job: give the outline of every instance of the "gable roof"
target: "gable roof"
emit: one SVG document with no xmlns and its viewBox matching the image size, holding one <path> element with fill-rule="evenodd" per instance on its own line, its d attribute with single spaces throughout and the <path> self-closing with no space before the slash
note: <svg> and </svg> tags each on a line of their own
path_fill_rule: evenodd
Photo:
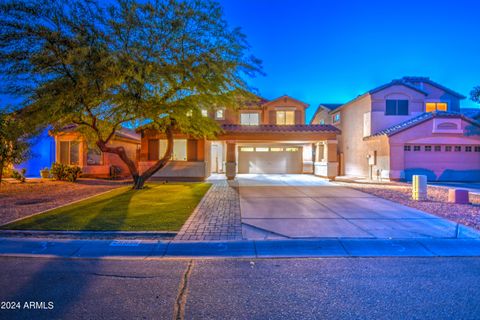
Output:
<svg viewBox="0 0 480 320">
<path fill-rule="evenodd" d="M 133 130 L 128 128 L 122 127 L 121 127 L 116 130 L 114 137 L 121 138 L 131 140 L 138 142 L 142 141 L 141 140 L 141 136 Z M 58 131 L 61 132 L 70 132 L 74 131 L 77 127 L 77 125 L 75 124 L 71 124 L 63 127 Z"/>
<path fill-rule="evenodd" d="M 379 131 L 367 137 L 363 138 L 365 140 L 373 137 L 385 135 L 389 137 L 424 122 L 434 118 L 460 118 L 473 124 L 480 126 L 480 122 L 470 118 L 460 113 L 454 112 L 437 111 L 435 112 L 424 113 L 416 117 L 412 118 L 400 123 Z"/>
<path fill-rule="evenodd" d="M 263 106 L 265 106 L 269 105 L 269 104 L 286 98 L 294 101 L 300 104 L 305 108 L 307 108 L 309 106 L 308 104 L 301 101 L 297 99 L 290 97 L 292 96 L 285 95 L 283 95 L 279 97 L 264 103 Z"/>
<path fill-rule="evenodd" d="M 343 104 L 322 103 L 321 103 L 317 108 L 312 117 L 310 121 L 310 123 L 311 125 L 313 121 L 321 109 L 323 109 L 329 111 L 329 112 L 334 110 L 342 106 Z"/>
<path fill-rule="evenodd" d="M 428 77 L 420 77 L 408 76 L 404 76 L 401 80 L 407 83 L 411 83 L 411 84 L 415 85 L 419 83 L 426 83 L 438 88 L 460 99 L 464 99 L 467 98 L 463 95 L 444 86 L 439 84 L 439 83 L 433 81 Z"/>
</svg>

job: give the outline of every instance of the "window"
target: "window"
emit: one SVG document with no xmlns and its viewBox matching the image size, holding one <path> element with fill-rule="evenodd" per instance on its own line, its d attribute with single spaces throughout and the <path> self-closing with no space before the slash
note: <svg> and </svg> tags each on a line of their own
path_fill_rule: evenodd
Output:
<svg viewBox="0 0 480 320">
<path fill-rule="evenodd" d="M 475 152 L 480 152 L 480 146 L 475 146 L 474 149 Z"/>
<path fill-rule="evenodd" d="M 186 114 L 188 116 L 186 117 L 191 117 L 193 115 L 193 111 L 192 110 L 188 110 Z"/>
<path fill-rule="evenodd" d="M 445 111 L 447 111 L 448 107 L 448 103 L 444 102 L 427 102 L 425 108 L 426 112 Z"/>
<path fill-rule="evenodd" d="M 435 146 L 434 149 L 435 152 L 440 152 L 441 150 L 441 146 Z"/>
<path fill-rule="evenodd" d="M 461 146 L 455 146 L 454 151 L 457 152 L 461 152 Z"/>
<path fill-rule="evenodd" d="M 276 111 L 276 124 L 279 125 L 294 125 L 295 123 L 295 111 Z"/>
<path fill-rule="evenodd" d="M 282 152 L 283 150 L 283 148 L 273 147 L 269 149 L 271 150 L 269 151 L 274 152 Z"/>
<path fill-rule="evenodd" d="M 405 145 L 404 147 L 404 151 L 411 151 L 411 146 Z"/>
<path fill-rule="evenodd" d="M 291 152 L 297 152 L 298 150 L 298 148 L 294 147 L 289 147 L 284 149 L 286 150 L 284 151 Z"/>
<path fill-rule="evenodd" d="M 426 152 L 431 152 L 432 150 L 432 146 L 425 146 L 424 149 Z"/>
<path fill-rule="evenodd" d="M 253 152 L 254 150 L 254 148 L 252 147 L 242 147 L 241 146 L 240 151 L 245 152 Z"/>
<path fill-rule="evenodd" d="M 152 139 L 148 141 L 148 161 L 156 161 L 163 157 L 167 147 L 167 140 L 162 139 L 162 140 Z M 174 143 L 173 152 L 171 160 L 182 161 L 187 161 L 187 139 L 174 139 Z"/>
<path fill-rule="evenodd" d="M 320 125 L 324 125 L 325 124 L 325 120 L 323 119 L 322 118 L 319 122 Z"/>
<path fill-rule="evenodd" d="M 341 119 L 340 113 L 337 113 L 333 115 L 332 118 L 332 122 L 335 123 L 339 123 Z"/>
<path fill-rule="evenodd" d="M 445 152 L 451 152 L 452 150 L 452 146 L 445 146 Z"/>
<path fill-rule="evenodd" d="M 465 152 L 472 152 L 472 146 L 466 146 L 465 148 Z"/>
<path fill-rule="evenodd" d="M 215 113 L 215 119 L 219 120 L 223 120 L 225 117 L 225 110 L 223 109 L 217 109 Z"/>
<path fill-rule="evenodd" d="M 407 115 L 409 114 L 408 105 L 408 100 L 386 100 L 386 108 L 385 115 Z"/>
<path fill-rule="evenodd" d="M 267 147 L 256 147 L 255 150 L 257 152 L 268 152 L 269 150 L 269 148 Z"/>
<path fill-rule="evenodd" d="M 420 151 L 420 146 L 414 146 L 414 149 L 412 150 L 416 151 Z"/>
<path fill-rule="evenodd" d="M 87 155 L 87 165 L 102 165 L 103 163 L 103 159 L 101 151 L 96 148 L 88 148 Z"/>
<path fill-rule="evenodd" d="M 80 142 L 78 141 L 60 141 L 60 146 L 59 155 L 60 157 L 59 162 L 63 164 L 70 165 L 80 165 L 79 161 L 80 157 L 79 154 L 79 150 Z"/>
<path fill-rule="evenodd" d="M 203 117 L 208 117 L 208 110 L 205 109 L 201 109 L 201 113 Z"/>
<path fill-rule="evenodd" d="M 240 116 L 240 121 L 241 125 L 259 125 L 259 113 L 241 113 Z"/>
</svg>

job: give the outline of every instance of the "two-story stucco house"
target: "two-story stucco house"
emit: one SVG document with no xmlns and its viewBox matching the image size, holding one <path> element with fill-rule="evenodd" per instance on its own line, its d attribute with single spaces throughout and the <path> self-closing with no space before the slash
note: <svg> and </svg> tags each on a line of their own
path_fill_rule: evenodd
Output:
<svg viewBox="0 0 480 320">
<path fill-rule="evenodd" d="M 339 175 L 375 178 L 379 177 L 395 180 L 405 179 L 409 180 L 413 174 L 426 174 L 430 181 L 480 181 L 480 124 L 475 120 L 460 113 L 460 101 L 466 97 L 425 77 L 404 77 L 371 90 L 344 104 L 326 112 L 326 107 L 319 108 L 311 123 L 331 123 L 342 131 L 338 139 L 338 149 L 340 162 Z"/>
<path fill-rule="evenodd" d="M 202 180 L 209 177 L 212 173 L 225 173 L 228 179 L 233 179 L 237 173 L 304 173 L 333 178 L 338 172 L 336 135 L 340 133 L 339 129 L 331 125 L 324 124 L 310 125 L 305 123 L 305 112 L 307 104 L 288 96 L 283 96 L 270 101 L 262 99 L 257 103 L 239 110 L 221 109 L 202 112 L 203 116 L 211 117 L 218 121 L 224 131 L 215 140 L 199 139 L 180 134 L 175 134 L 173 158 L 166 167 L 155 174 L 153 178 L 173 180 Z M 165 136 L 154 130 L 144 128 L 141 132 L 141 146 L 139 166 L 140 171 L 144 171 L 163 155 L 166 145 Z"/>
</svg>

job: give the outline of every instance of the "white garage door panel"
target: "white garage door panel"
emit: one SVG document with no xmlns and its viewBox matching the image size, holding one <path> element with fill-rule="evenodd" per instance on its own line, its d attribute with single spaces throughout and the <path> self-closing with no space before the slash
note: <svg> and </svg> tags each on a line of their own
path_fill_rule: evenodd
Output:
<svg viewBox="0 0 480 320">
<path fill-rule="evenodd" d="M 302 173 L 302 150 L 300 147 L 296 152 L 270 152 L 272 151 L 264 152 L 247 152 L 239 151 L 238 168 L 238 173 Z"/>
</svg>

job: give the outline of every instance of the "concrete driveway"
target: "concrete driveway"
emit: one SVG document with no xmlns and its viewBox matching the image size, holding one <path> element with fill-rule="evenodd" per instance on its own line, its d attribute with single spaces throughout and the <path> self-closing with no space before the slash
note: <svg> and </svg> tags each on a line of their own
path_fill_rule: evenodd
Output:
<svg viewBox="0 0 480 320">
<path fill-rule="evenodd" d="M 323 179 L 310 175 L 276 175 L 246 174 L 236 176 L 239 187 L 243 238 L 248 239 L 325 238 L 368 238 L 391 239 L 441 238 L 479 238 L 480 234 L 472 229 L 418 210 L 411 208 L 349 188 L 338 186 Z"/>
</svg>

